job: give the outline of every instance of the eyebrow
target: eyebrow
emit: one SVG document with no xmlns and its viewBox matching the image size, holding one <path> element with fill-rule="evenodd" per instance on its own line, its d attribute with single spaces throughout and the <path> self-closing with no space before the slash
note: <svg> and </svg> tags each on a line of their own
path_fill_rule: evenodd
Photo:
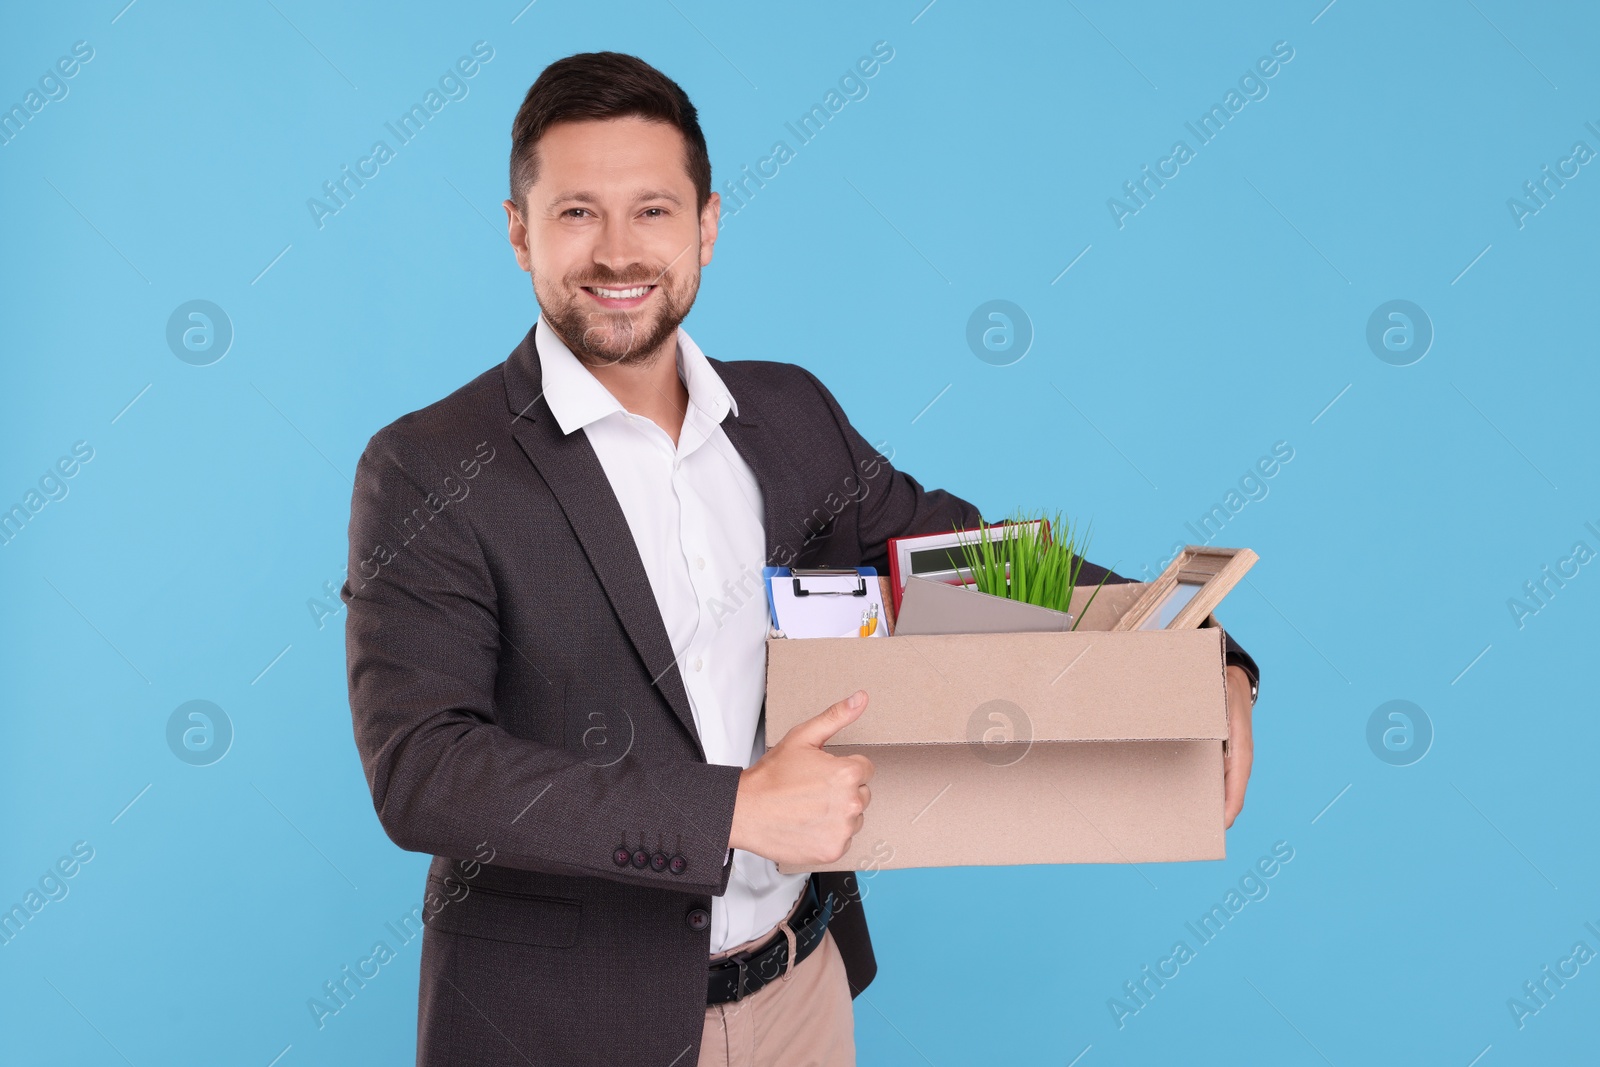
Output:
<svg viewBox="0 0 1600 1067">
<path fill-rule="evenodd" d="M 593 193 L 577 190 L 570 190 L 558 194 L 550 199 L 547 206 L 551 207 L 564 202 L 571 202 L 593 204 L 599 200 Z M 664 200 L 681 207 L 683 201 L 675 194 L 665 189 L 647 189 L 635 194 L 635 203 L 650 200 Z"/>
</svg>

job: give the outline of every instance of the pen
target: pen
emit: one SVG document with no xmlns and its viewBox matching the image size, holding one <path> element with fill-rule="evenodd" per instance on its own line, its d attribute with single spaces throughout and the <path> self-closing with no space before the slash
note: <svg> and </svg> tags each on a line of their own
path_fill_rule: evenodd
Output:
<svg viewBox="0 0 1600 1067">
<path fill-rule="evenodd" d="M 868 637 L 875 633 L 878 622 L 878 608 L 875 603 L 863 611 L 862 619 L 859 629 L 859 636 Z"/>
</svg>

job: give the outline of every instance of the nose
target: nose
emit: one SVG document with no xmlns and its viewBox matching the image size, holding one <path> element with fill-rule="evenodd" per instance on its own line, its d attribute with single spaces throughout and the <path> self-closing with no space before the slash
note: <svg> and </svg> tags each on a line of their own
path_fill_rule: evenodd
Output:
<svg viewBox="0 0 1600 1067">
<path fill-rule="evenodd" d="M 613 214 L 603 220 L 592 254 L 594 261 L 619 274 L 626 274 L 631 267 L 636 271 L 643 268 L 643 249 L 626 216 Z"/>
</svg>

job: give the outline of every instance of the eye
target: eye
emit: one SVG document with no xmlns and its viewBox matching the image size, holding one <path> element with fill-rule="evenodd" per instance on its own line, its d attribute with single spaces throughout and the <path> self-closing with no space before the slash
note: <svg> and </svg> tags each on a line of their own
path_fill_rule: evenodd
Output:
<svg viewBox="0 0 1600 1067">
<path fill-rule="evenodd" d="M 653 218 L 658 218 L 665 217 L 666 213 L 665 209 L 657 207 L 645 208 L 643 213 L 646 217 Z"/>
<path fill-rule="evenodd" d="M 562 213 L 564 217 L 579 217 L 579 213 L 586 213 L 588 209 L 579 207 L 573 207 L 566 210 Z"/>
</svg>

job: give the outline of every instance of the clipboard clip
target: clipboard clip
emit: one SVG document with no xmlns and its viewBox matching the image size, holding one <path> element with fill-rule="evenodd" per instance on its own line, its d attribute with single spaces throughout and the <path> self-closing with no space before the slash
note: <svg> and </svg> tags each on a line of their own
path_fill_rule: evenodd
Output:
<svg viewBox="0 0 1600 1067">
<path fill-rule="evenodd" d="M 812 567 L 814 568 L 792 568 L 794 596 L 798 598 L 812 595 L 829 596 L 844 596 L 863 597 L 867 596 L 866 579 L 854 568 Z M 801 580 L 803 578 L 828 578 L 853 577 L 857 579 L 857 588 L 853 590 L 808 590 L 802 587 Z"/>
</svg>

